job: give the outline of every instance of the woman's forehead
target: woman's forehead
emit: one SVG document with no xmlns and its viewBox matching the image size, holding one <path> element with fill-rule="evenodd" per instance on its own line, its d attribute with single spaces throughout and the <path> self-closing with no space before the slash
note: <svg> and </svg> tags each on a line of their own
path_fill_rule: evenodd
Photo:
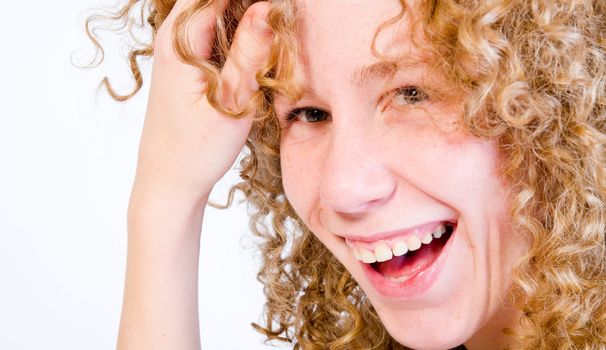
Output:
<svg viewBox="0 0 606 350">
<path fill-rule="evenodd" d="M 413 42 L 410 26 L 411 20 L 411 9 L 407 8 L 399 20 L 393 24 L 385 25 L 402 13 L 402 6 L 399 1 L 358 0 L 352 1 L 300 0 L 297 4 L 297 36 L 301 50 L 300 60 L 296 67 L 298 81 L 311 90 L 323 91 L 322 85 L 363 85 L 374 80 L 387 80 L 399 70 L 418 71 L 423 69 L 425 60 L 423 52 Z M 419 39 L 415 37 L 414 42 L 419 43 Z M 373 40 L 376 51 L 373 52 Z"/>
<path fill-rule="evenodd" d="M 298 35 L 304 48 L 308 50 L 313 50 L 320 47 L 324 50 L 331 47 L 338 51 L 351 56 L 364 56 L 370 54 L 370 48 L 376 33 L 380 32 L 376 39 L 376 46 L 382 54 L 396 54 L 396 52 L 385 52 L 396 50 L 411 49 L 406 45 L 410 42 L 404 39 L 409 38 L 410 7 L 406 10 L 405 15 L 396 23 L 381 29 L 381 27 L 398 16 L 402 11 L 402 7 L 399 1 L 356 0 L 349 1 L 298 0 L 297 7 Z"/>
</svg>

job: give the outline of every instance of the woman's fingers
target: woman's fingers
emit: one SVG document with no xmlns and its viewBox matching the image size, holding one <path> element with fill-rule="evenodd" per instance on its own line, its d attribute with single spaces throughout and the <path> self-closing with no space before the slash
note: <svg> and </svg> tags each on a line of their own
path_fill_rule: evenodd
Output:
<svg viewBox="0 0 606 350">
<path fill-rule="evenodd" d="M 270 54 L 272 39 L 272 31 L 266 21 L 270 6 L 268 2 L 264 1 L 255 3 L 248 8 L 237 29 L 234 40 L 225 64 L 221 73 L 221 79 L 223 83 L 223 93 L 222 100 L 229 108 L 240 109 L 244 107 L 252 97 L 253 92 L 257 90 L 258 86 L 255 75 L 266 63 Z"/>
</svg>

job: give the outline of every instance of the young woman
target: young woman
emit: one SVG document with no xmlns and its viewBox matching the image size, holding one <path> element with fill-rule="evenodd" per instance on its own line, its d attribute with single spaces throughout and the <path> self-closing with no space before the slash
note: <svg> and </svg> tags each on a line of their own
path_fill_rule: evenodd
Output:
<svg viewBox="0 0 606 350">
<path fill-rule="evenodd" d="M 153 45 L 131 54 L 135 76 L 137 55 L 154 55 L 149 102 L 140 147 L 137 173 L 129 209 L 129 240 L 126 287 L 118 347 L 122 349 L 198 349 L 197 275 L 200 229 L 208 195 L 245 146 L 250 154 L 241 162 L 243 182 L 237 185 L 257 211 L 250 217 L 265 260 L 259 274 L 267 295 L 266 324 L 257 327 L 270 338 L 288 341 L 301 349 L 448 349 L 464 344 L 468 349 L 606 349 L 606 292 L 604 134 L 606 121 L 606 3 L 599 1 L 486 0 L 348 1 L 305 0 L 243 1 L 147 0 Z M 137 1 L 127 3 L 118 18 L 126 18 Z"/>
</svg>

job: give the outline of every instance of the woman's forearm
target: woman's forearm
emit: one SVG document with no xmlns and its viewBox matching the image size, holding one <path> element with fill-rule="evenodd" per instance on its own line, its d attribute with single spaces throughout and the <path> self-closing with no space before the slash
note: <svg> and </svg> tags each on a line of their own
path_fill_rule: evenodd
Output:
<svg viewBox="0 0 606 350">
<path fill-rule="evenodd" d="M 118 350 L 139 349 L 200 349 L 198 309 L 198 270 L 200 233 L 206 201 L 181 201 L 147 194 L 139 196 L 135 189 L 131 198 L 128 217 L 128 250 L 124 299 L 118 342 Z"/>
</svg>

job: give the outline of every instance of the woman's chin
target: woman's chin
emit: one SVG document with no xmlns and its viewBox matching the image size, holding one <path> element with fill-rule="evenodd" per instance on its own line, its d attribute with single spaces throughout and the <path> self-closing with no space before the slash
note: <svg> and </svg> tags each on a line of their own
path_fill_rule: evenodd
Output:
<svg viewBox="0 0 606 350">
<path fill-rule="evenodd" d="M 442 318 L 430 316 L 426 322 L 413 322 L 409 319 L 405 320 L 396 320 L 402 315 L 386 315 L 378 314 L 390 335 L 399 343 L 415 350 L 442 350 L 454 348 L 462 344 L 466 341 L 473 335 L 471 330 L 459 320 L 455 318 L 442 317 Z M 417 317 L 422 318 L 423 314 Z"/>
</svg>

